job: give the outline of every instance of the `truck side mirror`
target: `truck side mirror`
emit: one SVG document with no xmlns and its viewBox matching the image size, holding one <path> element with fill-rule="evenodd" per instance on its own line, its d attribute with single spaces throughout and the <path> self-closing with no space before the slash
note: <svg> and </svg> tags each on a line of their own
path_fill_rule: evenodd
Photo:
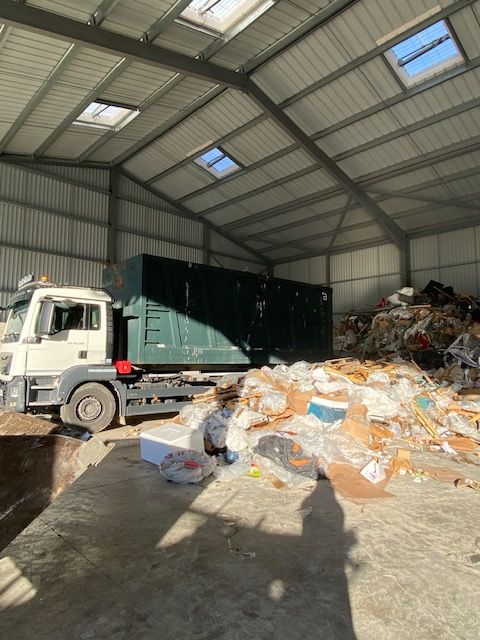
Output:
<svg viewBox="0 0 480 640">
<path fill-rule="evenodd" d="M 54 304 L 51 300 L 44 300 L 42 303 L 39 316 L 38 327 L 38 336 L 47 335 L 50 333 L 51 329 L 52 317 L 53 319 Z"/>
</svg>

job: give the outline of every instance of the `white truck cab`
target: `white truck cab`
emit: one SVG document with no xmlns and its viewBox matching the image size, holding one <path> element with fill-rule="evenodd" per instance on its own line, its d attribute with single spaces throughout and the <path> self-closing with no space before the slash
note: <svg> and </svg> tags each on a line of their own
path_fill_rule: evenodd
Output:
<svg viewBox="0 0 480 640">
<path fill-rule="evenodd" d="M 43 278 L 35 282 L 32 275 L 20 280 L 18 289 L 9 302 L 7 319 L 0 347 L 0 401 L 7 409 L 19 411 L 37 407 L 48 407 L 64 404 L 61 381 L 69 378 L 84 382 L 93 379 L 100 373 L 102 378 L 107 374 L 107 380 L 117 374 L 112 364 L 112 299 L 108 293 L 99 289 L 56 285 Z"/>
</svg>

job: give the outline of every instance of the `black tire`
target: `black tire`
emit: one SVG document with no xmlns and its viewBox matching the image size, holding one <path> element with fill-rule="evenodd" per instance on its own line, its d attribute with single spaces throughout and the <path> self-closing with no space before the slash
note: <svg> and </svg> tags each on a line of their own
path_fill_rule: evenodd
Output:
<svg viewBox="0 0 480 640">
<path fill-rule="evenodd" d="M 69 402 L 60 408 L 60 416 L 64 424 L 85 428 L 92 433 L 100 432 L 112 423 L 116 410 L 116 403 L 112 394 L 107 388 L 100 384 L 96 383 L 86 383 L 77 389 L 73 394 Z"/>
</svg>

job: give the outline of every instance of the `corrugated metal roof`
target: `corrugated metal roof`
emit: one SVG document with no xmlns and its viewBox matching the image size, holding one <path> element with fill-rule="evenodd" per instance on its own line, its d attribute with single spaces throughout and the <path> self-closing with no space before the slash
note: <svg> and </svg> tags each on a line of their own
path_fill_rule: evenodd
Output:
<svg viewBox="0 0 480 640">
<path fill-rule="evenodd" d="M 146 65 L 134 62 L 129 65 L 125 72 L 118 76 L 99 97 L 103 99 L 135 106 L 138 106 L 145 100 L 155 91 L 165 84 L 175 74 L 161 69 L 155 69 L 150 65 Z"/>
<path fill-rule="evenodd" d="M 177 200 L 189 193 L 191 189 L 199 189 L 207 185 L 217 182 L 217 179 L 206 171 L 193 163 L 173 173 L 168 175 L 162 179 L 151 184 L 160 191 L 166 194 L 170 197 Z"/>
<path fill-rule="evenodd" d="M 86 22 L 100 4 L 100 0 L 83 0 L 79 3 L 78 0 L 27 0 L 26 4 L 81 21 Z"/>
<path fill-rule="evenodd" d="M 173 24 L 162 34 L 155 40 L 155 44 L 191 56 L 195 56 L 208 47 L 212 42 L 217 41 L 215 37 L 196 30 L 189 29 L 188 27 L 177 24 Z"/>
<path fill-rule="evenodd" d="M 126 163 L 127 168 L 143 178 L 147 177 L 145 171 L 145 160 L 150 167 L 149 178 L 169 168 L 190 155 L 194 155 L 203 148 L 211 147 L 216 139 L 224 135 L 259 115 L 260 110 L 247 96 L 227 90 L 200 110 L 180 124 L 172 131 L 166 134 Z M 235 113 L 235 123 L 231 117 L 231 113 Z"/>
<path fill-rule="evenodd" d="M 75 159 L 77 156 L 85 151 L 100 138 L 104 135 L 104 131 L 100 129 L 87 129 L 85 132 L 82 127 L 73 125 L 64 133 L 50 146 L 45 155 L 50 157 L 70 159 Z"/>
<path fill-rule="evenodd" d="M 129 0 L 119 0 L 102 23 L 102 28 L 136 38 L 138 38 L 168 10 L 173 4 L 173 0 L 137 0 L 133 3 Z"/>
<path fill-rule="evenodd" d="M 309 11 L 289 2 L 279 2 L 226 45 L 212 60 L 218 64 L 232 68 L 237 68 L 254 56 L 268 47 L 312 15 L 313 5 Z"/>
<path fill-rule="evenodd" d="M 399 93 L 399 88 L 392 76 L 385 71 L 384 65 L 379 58 L 366 64 L 360 69 L 352 71 L 323 87 L 288 106 L 284 111 L 308 133 L 312 134 L 322 130 Z"/>
<path fill-rule="evenodd" d="M 274 122 L 269 119 L 251 127 L 251 128 L 232 139 L 223 145 L 226 151 L 243 164 L 247 166 L 280 150 L 289 147 L 293 143 L 293 139 L 286 133 Z"/>
</svg>

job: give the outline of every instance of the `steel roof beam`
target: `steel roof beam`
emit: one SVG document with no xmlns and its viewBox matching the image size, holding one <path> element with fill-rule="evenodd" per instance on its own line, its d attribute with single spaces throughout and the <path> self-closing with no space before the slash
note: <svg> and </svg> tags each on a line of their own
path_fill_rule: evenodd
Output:
<svg viewBox="0 0 480 640">
<path fill-rule="evenodd" d="M 432 164 L 446 160 L 478 150 L 480 146 L 480 135 L 469 140 L 468 145 L 463 140 L 461 144 L 455 143 L 441 150 L 427 153 L 412 160 L 404 161 L 392 166 L 386 170 L 379 170 L 362 176 L 357 183 L 367 190 L 369 185 L 382 180 L 390 179 Z M 280 213 L 284 213 L 308 205 L 340 195 L 345 189 L 332 187 L 280 206 L 265 210 L 253 216 L 222 226 L 224 230 L 229 231 L 272 218 Z"/>
<path fill-rule="evenodd" d="M 233 131 L 226 134 L 215 141 L 215 147 L 221 146 L 236 136 L 246 131 L 253 126 L 267 119 L 269 115 L 263 113 Z M 204 150 L 200 150 L 196 153 L 186 158 L 178 163 L 159 173 L 146 181 L 149 185 L 167 176 L 184 166 L 191 164 L 195 158 L 205 152 L 209 145 L 207 145 Z"/>
<path fill-rule="evenodd" d="M 465 112 L 480 106 L 480 98 L 475 98 L 467 102 L 456 105 L 443 112 L 437 113 L 422 120 L 398 129 L 334 156 L 333 160 L 337 162 L 354 156 L 359 153 L 414 132 L 442 121 L 448 118 Z M 235 197 L 234 202 L 239 202 L 244 199 L 263 192 L 276 185 L 272 182 Z M 216 182 L 184 196 L 180 200 L 184 202 L 203 194 L 219 186 Z M 336 127 L 314 135 L 309 138 L 315 141 L 320 140 L 342 127 Z M 232 200 L 228 200 L 227 204 L 220 204 L 200 212 L 202 216 L 207 215 L 232 203 Z M 264 165 L 271 161 L 271 155 L 256 163 L 256 168 Z M 300 147 L 296 144 L 284 148 L 285 155 Z M 284 182 L 295 178 L 296 174 L 284 177 Z M 238 174 L 231 174 L 233 180 Z M 168 171 L 176 170 L 176 165 Z M 310 171 L 314 171 L 316 167 L 312 167 Z M 230 139 L 235 136 L 230 135 Z"/>
<path fill-rule="evenodd" d="M 279 45 L 279 49 L 268 48 L 268 58 L 292 45 L 308 33 L 314 30 L 345 9 L 356 1 L 335 0 L 323 9 L 271 47 Z M 132 153 L 127 152 L 116 158 L 114 163 L 119 164 L 125 161 L 163 134 L 167 133 L 168 129 L 162 128 L 141 143 L 137 143 L 132 149 Z M 398 96 L 402 101 L 409 94 L 414 95 L 429 88 L 431 82 L 437 84 L 444 81 L 444 78 L 435 79 L 419 86 L 411 88 Z M 342 75 L 353 69 L 359 64 L 357 60 L 343 67 L 338 71 L 321 80 L 326 84 L 336 78 L 335 73 Z M 257 57 L 241 68 L 245 73 L 251 71 L 268 60 Z M 450 14 L 460 10 L 474 0 L 460 0 L 455 4 L 444 10 Z M 457 67 L 445 73 L 449 78 L 459 74 Z M 279 105 L 283 108 L 297 97 L 293 96 Z M 369 52 L 372 57 L 378 56 L 379 50 L 375 49 L 373 54 Z M 432 18 L 424 21 L 426 25 L 436 21 Z M 393 46 L 396 40 L 391 39 L 389 46 Z M 470 65 L 466 62 L 461 72 L 466 71 L 465 67 Z M 384 104 L 380 104 L 380 109 L 386 108 Z M 435 14 L 436 19 L 440 19 L 439 14 Z M 411 30 L 416 31 L 417 27 Z"/>
<path fill-rule="evenodd" d="M 97 8 L 90 17 L 87 24 L 92 27 L 98 27 L 104 20 L 107 16 L 114 8 L 118 4 L 119 0 L 103 0 Z"/>
<path fill-rule="evenodd" d="M 65 41 L 86 46 L 114 55 L 127 57 L 140 62 L 201 79 L 210 82 L 242 90 L 246 89 L 247 79 L 246 75 L 163 48 L 142 43 L 132 38 L 106 30 L 93 28 L 78 21 L 26 5 L 19 5 L 9 0 L 0 0 L 0 21 L 21 29 L 50 36 Z"/>
<path fill-rule="evenodd" d="M 309 18 L 261 52 L 255 56 L 244 65 L 242 69 L 247 73 L 257 69 L 261 66 L 269 61 L 275 56 L 289 48 L 324 24 L 338 15 L 360 0 L 331 0 L 323 8 L 319 10 Z"/>
<path fill-rule="evenodd" d="M 164 13 L 165 14 L 149 27 L 149 28 L 142 36 L 140 39 L 141 42 L 150 43 L 152 42 L 179 17 L 182 12 L 191 4 L 192 0 L 178 0 Z"/>
<path fill-rule="evenodd" d="M 238 70 L 246 73 L 251 71 L 281 51 L 294 44 L 306 34 L 314 30 L 334 17 L 347 7 L 352 5 L 360 0 L 331 0 L 327 6 L 316 13 L 306 21 L 277 41 L 258 56 L 257 56 Z M 174 122 L 167 129 L 162 126 L 134 145 L 131 149 L 114 159 L 114 165 L 121 164 L 166 133 L 178 123 Z M 204 50 L 200 55 L 200 58 L 205 60 L 218 52 L 217 45 L 222 47 L 232 40 L 232 36 L 226 40 L 215 42 Z M 184 121 L 181 115 L 178 122 Z"/>
<path fill-rule="evenodd" d="M 395 244 L 401 249 L 406 245 L 406 235 L 381 208 L 324 152 L 309 138 L 307 134 L 260 89 L 253 81 L 249 79 L 248 92 L 251 98 L 275 120 L 279 126 L 285 130 L 315 161 L 318 165 L 324 169 L 342 186 L 345 191 L 351 195 L 358 201 L 362 203 L 381 227 L 392 239 Z"/>
<path fill-rule="evenodd" d="M 73 59 L 76 49 L 76 45 L 71 44 L 65 53 L 46 79 L 21 112 L 3 137 L 0 141 L 0 152 L 1 154 L 18 131 L 25 123 L 35 109 L 46 96 L 52 87 L 53 83 L 56 81 Z"/>
<path fill-rule="evenodd" d="M 449 224 L 433 227 L 422 227 L 407 233 L 408 240 L 415 238 L 428 236 L 464 228 L 469 228 L 478 225 L 478 221 L 466 219 Z M 330 250 L 326 249 L 314 250 L 305 248 L 305 251 L 294 255 L 291 257 L 274 260 L 275 266 L 283 264 L 334 253 L 342 253 L 352 250 L 353 244 L 344 245 L 338 245 L 338 247 L 332 247 Z M 360 241 L 355 244 L 355 248 L 367 248 L 376 244 L 386 244 L 391 242 L 387 237 L 377 237 L 372 241 L 373 245 L 368 241 Z M 358 228 L 362 224 L 364 229 L 367 225 L 364 223 L 359 223 Z M 283 248 L 279 245 L 272 248 L 272 252 L 275 248 Z M 350 231 L 354 229 L 350 227 L 346 230 Z M 421 211 L 416 212 L 421 214 Z"/>
<path fill-rule="evenodd" d="M 33 155 L 37 158 L 43 155 L 46 151 L 59 137 L 63 132 L 67 130 L 76 119 L 91 103 L 107 87 L 122 73 L 128 65 L 127 59 L 123 59 L 118 62 L 102 80 L 96 85 L 77 106 L 74 111 L 70 112 L 35 151 Z"/>
<path fill-rule="evenodd" d="M 473 176 L 477 177 L 480 173 L 480 168 L 476 168 L 456 173 L 444 178 L 438 178 L 422 184 L 411 187 L 407 190 L 400 192 L 391 192 L 391 195 L 380 195 L 380 197 L 376 198 L 377 202 L 384 202 L 398 197 L 420 201 L 431 201 L 432 199 L 416 195 L 415 190 L 418 189 L 422 191 L 441 185 L 445 185 L 451 182 Z M 324 213 L 311 216 L 289 223 L 276 227 L 270 231 L 263 230 L 250 234 L 246 237 L 242 237 L 245 241 L 254 240 L 267 241 L 266 238 L 273 233 L 287 231 L 291 229 L 296 229 L 316 221 L 326 219 L 338 215 L 342 213 L 342 207 L 338 207 Z M 472 205 L 462 202 L 454 201 L 456 206 L 463 209 L 477 209 L 476 205 Z M 355 203 L 351 207 L 351 211 L 360 209 L 361 205 Z M 440 204 L 446 204 L 451 207 L 451 201 L 445 201 Z M 368 187 L 368 191 L 377 193 L 379 192 Z M 436 198 L 434 204 L 439 204 Z"/>
<path fill-rule="evenodd" d="M 72 61 L 78 50 L 77 45 L 72 44 L 65 53 L 39 89 L 33 96 L 0 142 L 0 154 L 2 152 L 17 132 L 25 123 L 35 109 L 45 97 L 48 93 L 61 74 Z M 99 26 L 118 2 L 118 0 L 104 0 L 101 4 L 93 13 L 88 23 L 91 26 Z"/>
<path fill-rule="evenodd" d="M 0 32 L 0 52 L 4 45 L 5 45 L 9 35 L 11 28 L 4 24 L 3 24 L 1 29 Z"/>
<path fill-rule="evenodd" d="M 332 235 L 335 231 L 328 231 L 307 235 L 285 243 L 272 241 L 270 245 L 262 250 L 268 252 L 283 247 L 288 248 L 293 247 L 307 248 L 308 243 L 328 237 Z M 410 206 L 409 208 L 395 213 L 393 216 L 396 220 L 401 220 L 419 215 L 425 213 L 436 212 L 431 206 L 423 205 L 412 209 Z M 354 230 L 367 228 L 376 223 L 373 221 L 363 221 L 346 226 L 339 231 L 349 232 Z M 480 192 L 469 194 L 460 199 L 459 207 L 464 200 L 467 206 L 469 201 L 478 197 Z M 475 216 L 470 220 L 471 224 L 478 224 L 477 217 L 480 221 L 480 216 Z M 436 233 L 436 226 L 431 226 L 432 233 Z M 326 216 L 320 218 L 324 219 Z M 452 206 L 447 204 L 446 206 Z"/>
<path fill-rule="evenodd" d="M 59 62 L 39 89 L 26 106 L 0 143 L 0 153 L 4 150 L 13 137 L 40 103 L 46 96 L 61 74 L 72 61 L 80 48 L 78 45 L 72 44 Z M 50 145 L 57 139 L 60 134 L 64 132 L 75 118 L 97 97 L 98 84 L 93 92 L 89 93 L 87 97 L 82 101 L 80 106 L 74 111 L 74 115 L 69 114 L 35 152 L 36 154 L 45 152 Z M 88 23 L 91 26 L 99 26 L 107 16 L 113 9 L 118 0 L 104 0 L 91 17 Z M 122 61 L 115 67 L 116 72 L 113 76 L 107 75 L 110 83 L 126 66 L 126 61 Z"/>
</svg>

